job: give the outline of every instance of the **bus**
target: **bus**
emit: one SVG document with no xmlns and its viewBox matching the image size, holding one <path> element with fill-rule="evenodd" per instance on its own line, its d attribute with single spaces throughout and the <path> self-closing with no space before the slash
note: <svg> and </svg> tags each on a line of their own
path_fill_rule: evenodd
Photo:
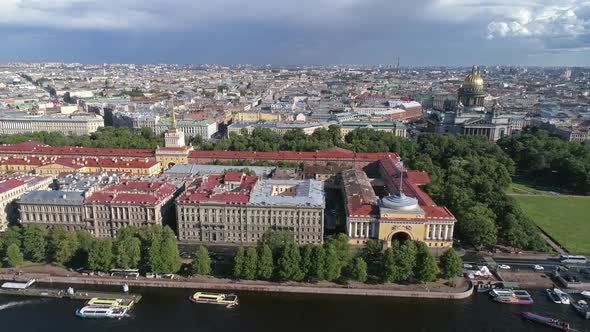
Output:
<svg viewBox="0 0 590 332">
<path fill-rule="evenodd" d="M 135 269 L 112 269 L 108 272 L 110 272 L 111 276 L 116 276 L 133 277 L 137 279 L 139 276 L 139 270 Z"/>
<path fill-rule="evenodd" d="M 586 256 L 578 255 L 561 255 L 560 258 L 561 263 L 568 264 L 586 264 L 588 260 Z"/>
</svg>

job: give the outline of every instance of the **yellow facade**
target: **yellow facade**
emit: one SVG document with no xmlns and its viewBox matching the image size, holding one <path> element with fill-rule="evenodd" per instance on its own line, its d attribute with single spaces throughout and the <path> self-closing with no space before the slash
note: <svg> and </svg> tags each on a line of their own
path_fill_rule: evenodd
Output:
<svg viewBox="0 0 590 332">
<path fill-rule="evenodd" d="M 36 174 L 43 175 L 58 175 L 62 173 L 86 173 L 86 167 L 82 167 L 76 168 L 66 166 L 59 164 L 48 164 L 46 165 L 37 167 L 34 171 Z"/>
<path fill-rule="evenodd" d="M 185 147 L 173 149 L 167 148 L 158 148 L 156 151 L 156 159 L 159 163 L 161 169 L 169 169 L 172 165 L 183 164 L 188 164 L 188 159 L 189 153 L 193 150 L 193 146 L 185 146 Z"/>
<path fill-rule="evenodd" d="M 283 114 L 277 113 L 255 112 L 239 112 L 233 115 L 233 122 L 258 122 L 262 121 L 267 122 L 279 122 L 284 120 L 288 120 Z"/>
<path fill-rule="evenodd" d="M 127 166 L 115 167 L 84 166 L 78 167 L 71 167 L 55 163 L 40 166 L 34 165 L 0 165 L 0 172 L 7 173 L 33 173 L 41 175 L 56 176 L 63 173 L 99 173 L 103 172 L 116 173 L 127 173 L 135 175 L 156 175 L 160 174 L 162 169 L 160 163 L 156 163 L 150 167 L 125 167 Z"/>
</svg>

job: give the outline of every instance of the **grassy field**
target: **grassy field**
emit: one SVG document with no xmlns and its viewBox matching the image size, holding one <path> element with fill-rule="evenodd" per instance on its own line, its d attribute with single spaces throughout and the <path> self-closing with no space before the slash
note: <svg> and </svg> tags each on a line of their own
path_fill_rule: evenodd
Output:
<svg viewBox="0 0 590 332">
<path fill-rule="evenodd" d="M 512 196 L 518 201 L 525 212 L 535 223 L 572 253 L 590 254 L 590 198 L 580 198 L 549 196 Z"/>
<path fill-rule="evenodd" d="M 523 184 L 515 183 L 513 182 L 510 186 L 507 191 L 507 193 L 512 194 L 510 193 L 517 194 L 535 194 L 533 195 L 541 194 L 545 194 L 546 192 L 527 186 Z"/>
</svg>

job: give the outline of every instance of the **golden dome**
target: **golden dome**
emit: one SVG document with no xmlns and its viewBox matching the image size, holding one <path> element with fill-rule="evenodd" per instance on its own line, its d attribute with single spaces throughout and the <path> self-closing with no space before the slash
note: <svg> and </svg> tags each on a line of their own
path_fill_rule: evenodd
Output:
<svg viewBox="0 0 590 332">
<path fill-rule="evenodd" d="M 472 68 L 472 72 L 465 78 L 463 82 L 463 86 L 479 87 L 483 87 L 484 86 L 484 82 L 482 78 L 479 74 L 479 71 L 477 66 L 473 66 Z"/>
</svg>

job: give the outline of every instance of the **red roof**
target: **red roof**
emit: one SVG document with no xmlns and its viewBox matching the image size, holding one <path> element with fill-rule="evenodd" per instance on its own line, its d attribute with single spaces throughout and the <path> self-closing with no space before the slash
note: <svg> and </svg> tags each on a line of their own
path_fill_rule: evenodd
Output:
<svg viewBox="0 0 590 332">
<path fill-rule="evenodd" d="M 331 148 L 329 149 L 312 152 L 283 151 L 269 152 L 245 151 L 216 151 L 194 150 L 189 153 L 189 158 L 216 159 L 245 160 L 274 160 L 303 161 L 329 160 L 338 161 L 377 161 L 382 158 L 389 155 L 397 157 L 396 153 L 358 153 L 348 150 L 340 148 Z"/>
<path fill-rule="evenodd" d="M 138 158 L 151 158 L 155 156 L 155 151 L 150 149 L 128 149 L 106 148 L 96 148 L 74 147 L 69 146 L 63 147 L 54 147 L 37 142 L 31 141 L 15 144 L 0 145 L 0 153 L 6 153 L 46 156 L 55 156 L 59 157 L 66 156 L 77 156 L 100 157 L 115 157 Z"/>
<path fill-rule="evenodd" d="M 45 157 L 9 157 L 7 158 L 0 158 L 0 165 L 27 165 L 42 166 L 54 164 L 62 165 L 69 168 L 79 169 L 86 166 L 90 167 L 105 168 L 128 168 L 143 169 L 150 168 L 158 164 L 157 160 L 145 159 L 134 159 L 130 160 L 118 158 L 77 158 L 69 157 L 65 158 Z"/>
<path fill-rule="evenodd" d="M 244 175 L 243 173 L 239 172 L 227 172 L 224 176 L 224 181 L 235 182 L 241 182 L 242 178 Z"/>
<path fill-rule="evenodd" d="M 110 204 L 122 204 L 145 205 L 156 205 L 169 198 L 176 192 L 177 188 L 173 185 L 165 182 L 155 181 L 125 181 L 120 183 L 106 186 L 94 192 L 84 200 L 87 203 Z"/>
<path fill-rule="evenodd" d="M 6 179 L 8 180 L 0 181 L 0 193 L 4 193 L 19 187 L 25 185 L 25 181 L 20 180 L 16 179 Z"/>
<path fill-rule="evenodd" d="M 199 177 L 177 200 L 177 204 L 194 204 L 211 202 L 215 202 L 229 204 L 244 204 L 249 202 L 251 191 L 258 180 L 258 177 L 254 176 L 242 176 L 239 187 L 235 189 L 231 190 L 225 187 L 222 176 L 212 175 Z M 237 174 L 241 173 L 233 173 Z"/>
</svg>

